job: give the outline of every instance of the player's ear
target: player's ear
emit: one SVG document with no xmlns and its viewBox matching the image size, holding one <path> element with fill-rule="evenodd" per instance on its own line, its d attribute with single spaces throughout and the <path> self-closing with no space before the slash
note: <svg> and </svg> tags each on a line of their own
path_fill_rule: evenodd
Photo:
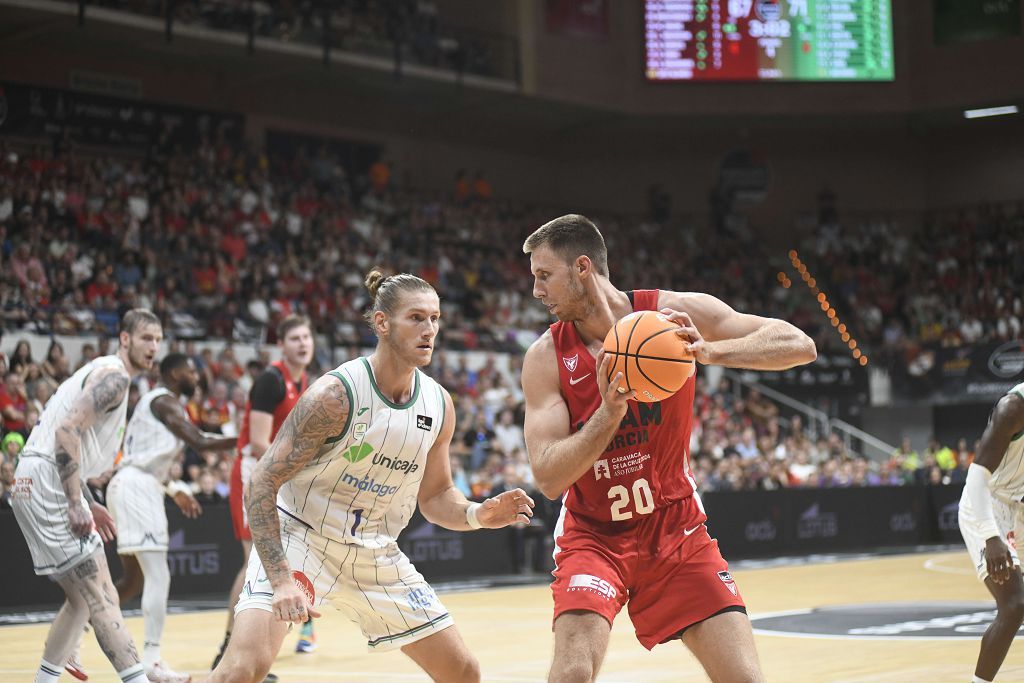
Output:
<svg viewBox="0 0 1024 683">
<path fill-rule="evenodd" d="M 379 310 L 374 313 L 374 327 L 380 335 L 386 336 L 389 331 L 389 322 L 386 314 L 382 311 Z"/>
<path fill-rule="evenodd" d="M 130 341 L 131 335 L 129 332 L 123 330 L 119 332 L 119 345 L 122 347 L 128 347 Z"/>
<path fill-rule="evenodd" d="M 575 267 L 578 274 L 582 276 L 593 269 L 593 264 L 589 257 L 585 255 L 581 255 L 576 258 Z"/>
</svg>

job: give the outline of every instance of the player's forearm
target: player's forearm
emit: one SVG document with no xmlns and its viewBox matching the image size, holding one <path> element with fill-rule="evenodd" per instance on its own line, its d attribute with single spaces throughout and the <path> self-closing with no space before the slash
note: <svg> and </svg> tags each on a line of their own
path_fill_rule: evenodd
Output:
<svg viewBox="0 0 1024 683">
<path fill-rule="evenodd" d="M 69 504 L 76 504 L 81 500 L 83 483 L 80 474 L 80 434 L 76 428 L 63 425 L 57 429 L 56 440 L 55 461 L 62 487 Z"/>
<path fill-rule="evenodd" d="M 746 336 L 735 339 L 726 339 L 705 343 L 709 363 L 726 367 L 760 370 L 783 370 L 812 362 L 817 358 L 815 345 L 812 339 L 795 327 L 783 321 L 778 321 L 773 324 L 765 326 Z"/>
<path fill-rule="evenodd" d="M 228 450 L 234 448 L 237 442 L 237 437 L 226 437 L 216 434 L 204 432 L 200 432 L 197 437 L 193 438 L 189 443 L 189 447 L 197 451 L 215 450 L 213 451 Z"/>
<path fill-rule="evenodd" d="M 602 404 L 580 431 L 565 438 L 551 443 L 541 453 L 530 457 L 535 480 L 540 491 L 548 498 L 552 500 L 556 499 L 591 468 L 593 464 L 608 446 L 620 424 L 622 417 L 608 410 L 606 405 Z"/>
<path fill-rule="evenodd" d="M 419 502 L 420 512 L 429 522 L 447 529 L 458 531 L 469 531 L 472 527 L 468 524 L 466 511 L 471 504 L 455 486 L 451 485 L 450 487 L 433 496 L 424 499 Z"/>
<path fill-rule="evenodd" d="M 290 571 L 281 541 L 280 519 L 276 504 L 278 487 L 258 469 L 253 475 L 245 490 L 244 501 L 254 545 L 272 586 L 276 586 L 290 580 Z"/>
</svg>

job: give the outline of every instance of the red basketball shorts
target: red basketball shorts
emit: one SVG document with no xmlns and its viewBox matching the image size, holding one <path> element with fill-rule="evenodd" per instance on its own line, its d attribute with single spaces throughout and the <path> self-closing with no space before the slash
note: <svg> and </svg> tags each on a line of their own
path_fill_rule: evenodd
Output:
<svg viewBox="0 0 1024 683">
<path fill-rule="evenodd" d="M 555 541 L 554 619 L 568 610 L 584 610 L 601 614 L 611 623 L 626 603 L 638 640 L 646 649 L 676 637 L 686 628 L 721 612 L 730 610 L 745 611 L 745 606 L 716 541 L 710 537 L 704 524 L 707 518 L 696 496 L 692 496 L 629 522 L 597 522 L 564 510 Z"/>
</svg>

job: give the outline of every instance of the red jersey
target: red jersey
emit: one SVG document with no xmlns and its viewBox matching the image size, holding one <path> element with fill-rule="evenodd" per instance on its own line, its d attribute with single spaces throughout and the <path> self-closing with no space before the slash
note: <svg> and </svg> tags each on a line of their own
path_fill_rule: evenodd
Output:
<svg viewBox="0 0 1024 683">
<path fill-rule="evenodd" d="M 270 368 L 259 378 L 254 386 L 246 405 L 237 444 L 239 453 L 248 454 L 250 413 L 253 408 L 253 395 L 266 386 L 266 379 L 274 379 L 270 375 L 279 375 L 278 382 L 283 381 L 283 397 L 279 391 L 261 392 L 261 401 L 256 402 L 256 409 L 272 413 L 273 419 L 270 439 L 272 443 L 284 421 L 308 385 L 308 378 L 305 370 L 297 382 L 292 379 L 283 361 L 275 361 L 270 364 Z M 269 401 L 263 397 L 270 393 Z M 274 405 L 273 409 L 269 411 L 270 405 Z"/>
<path fill-rule="evenodd" d="M 576 481 L 565 494 L 564 503 L 570 512 L 601 522 L 637 520 L 654 511 L 692 496 L 696 487 L 689 466 L 689 443 L 692 423 L 695 380 L 692 376 L 678 392 L 664 401 L 651 403 L 629 401 L 627 412 L 609 445 L 590 470 Z M 549 326 L 559 361 L 558 367 L 561 392 L 568 406 L 573 431 L 579 431 L 602 403 L 596 379 L 596 361 L 581 339 L 575 326 L 560 321 Z M 628 293 L 635 311 L 657 310 L 659 290 L 639 290 Z"/>
</svg>

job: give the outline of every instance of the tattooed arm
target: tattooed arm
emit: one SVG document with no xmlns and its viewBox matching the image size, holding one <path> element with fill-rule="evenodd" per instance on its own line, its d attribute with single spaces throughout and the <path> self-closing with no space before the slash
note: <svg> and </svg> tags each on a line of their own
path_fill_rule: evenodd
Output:
<svg viewBox="0 0 1024 683">
<path fill-rule="evenodd" d="M 109 411 L 121 403 L 129 385 L 130 377 L 123 368 L 104 368 L 95 371 L 88 376 L 81 393 L 57 425 L 55 459 L 63 490 L 69 504 L 69 521 L 73 532 L 83 537 L 91 533 L 93 518 L 81 504 L 82 496 L 82 483 L 80 474 L 81 440 L 83 433 Z"/>
<path fill-rule="evenodd" d="M 319 616 L 293 582 L 281 541 L 280 520 L 276 506 L 278 490 L 315 456 L 326 439 L 338 434 L 347 422 L 350 409 L 348 394 L 342 382 L 334 376 L 326 375 L 312 385 L 301 397 L 286 419 L 273 442 L 255 468 L 244 495 L 247 514 L 255 548 L 274 589 L 273 612 L 278 620 L 304 623 L 307 614 Z"/>
</svg>

